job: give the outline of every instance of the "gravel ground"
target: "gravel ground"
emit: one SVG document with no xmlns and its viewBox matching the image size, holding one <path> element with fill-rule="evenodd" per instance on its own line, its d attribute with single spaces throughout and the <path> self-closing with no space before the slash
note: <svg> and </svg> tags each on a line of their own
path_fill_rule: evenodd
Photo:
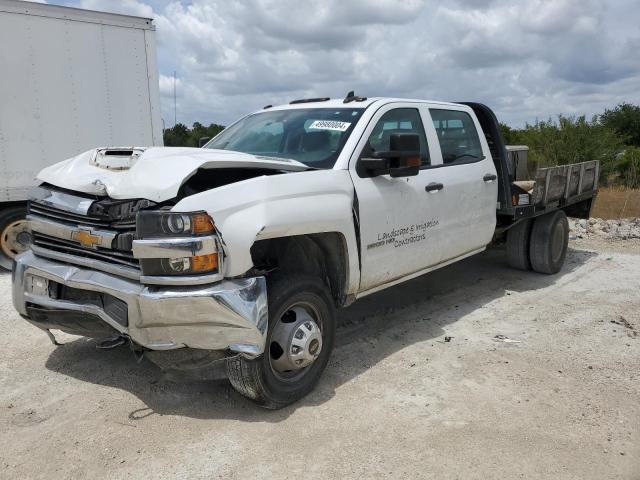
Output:
<svg viewBox="0 0 640 480">
<path fill-rule="evenodd" d="M 628 218 L 613 220 L 605 220 L 598 218 L 591 218 L 587 220 L 583 219 L 574 219 L 570 220 L 570 226 L 573 236 L 577 238 L 594 237 L 598 237 L 611 240 L 636 240 L 640 239 L 640 218 Z"/>
<path fill-rule="evenodd" d="M 42 333 L 19 318 L 10 305 L 10 275 L 0 275 L 0 423 L 0 478 L 301 478 L 472 478 L 640 479 L 640 246 L 634 241 L 613 241 L 599 237 L 574 240 L 563 272 L 549 276 L 511 270 L 505 265 L 504 252 L 497 248 L 362 300 L 341 312 L 338 345 L 320 385 L 307 399 L 276 412 L 261 410 L 234 392 L 225 380 L 202 382 L 169 380 L 147 359 L 137 365 L 127 348 L 98 352 L 93 341 L 60 334 L 66 345 L 55 348 Z"/>
</svg>

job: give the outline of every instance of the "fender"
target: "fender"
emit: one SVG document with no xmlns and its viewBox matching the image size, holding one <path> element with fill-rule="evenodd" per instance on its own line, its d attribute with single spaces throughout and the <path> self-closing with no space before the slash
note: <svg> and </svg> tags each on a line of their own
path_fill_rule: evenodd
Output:
<svg viewBox="0 0 640 480">
<path fill-rule="evenodd" d="M 225 277 L 236 277 L 244 274 L 253 267 L 250 250 L 254 242 L 258 240 L 316 233 L 335 232 L 342 234 L 346 243 L 348 257 L 347 294 L 356 293 L 359 287 L 360 276 L 357 245 L 352 211 L 354 196 L 354 188 L 348 170 L 315 170 L 258 177 L 209 190 L 184 198 L 173 207 L 173 212 L 205 210 L 213 219 L 223 239 L 226 257 L 225 264 Z"/>
</svg>

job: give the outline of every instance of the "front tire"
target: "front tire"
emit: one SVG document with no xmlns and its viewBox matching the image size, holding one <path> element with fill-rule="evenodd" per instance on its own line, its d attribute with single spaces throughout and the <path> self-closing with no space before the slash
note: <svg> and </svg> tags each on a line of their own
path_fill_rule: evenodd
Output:
<svg viewBox="0 0 640 480">
<path fill-rule="evenodd" d="M 306 275 L 293 274 L 288 276 L 276 275 L 268 280 L 268 292 L 269 324 L 264 354 L 258 358 L 250 360 L 240 356 L 229 359 L 226 363 L 227 375 L 233 387 L 240 393 L 266 408 L 273 409 L 281 408 L 302 398 L 314 388 L 327 364 L 333 347 L 336 326 L 334 304 L 328 288 L 320 279 Z"/>
<path fill-rule="evenodd" d="M 532 269 L 538 273 L 553 274 L 559 272 L 563 265 L 568 247 L 569 227 L 567 218 L 565 214 L 561 209 L 552 213 L 546 214 L 535 219 L 531 233 L 530 244 L 530 258 Z"/>
</svg>

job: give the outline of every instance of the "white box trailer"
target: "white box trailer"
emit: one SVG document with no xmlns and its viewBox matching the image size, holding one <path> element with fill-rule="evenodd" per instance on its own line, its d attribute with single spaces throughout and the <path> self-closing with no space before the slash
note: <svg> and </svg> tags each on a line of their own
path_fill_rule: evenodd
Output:
<svg viewBox="0 0 640 480">
<path fill-rule="evenodd" d="M 12 259 L 28 239 L 24 222 L 25 201 L 39 171 L 44 167 L 99 146 L 132 146 L 163 145 L 155 41 L 155 29 L 152 19 L 12 0 L 0 0 L 0 266 L 10 268 Z"/>
</svg>

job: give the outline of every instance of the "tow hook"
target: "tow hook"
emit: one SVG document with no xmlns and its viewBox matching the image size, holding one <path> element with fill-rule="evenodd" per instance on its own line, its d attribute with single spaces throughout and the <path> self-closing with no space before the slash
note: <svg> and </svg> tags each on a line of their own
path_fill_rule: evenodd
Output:
<svg viewBox="0 0 640 480">
<path fill-rule="evenodd" d="M 126 337 L 119 335 L 111 337 L 99 341 L 96 346 L 97 349 L 108 350 L 124 345 L 127 341 Z"/>
<path fill-rule="evenodd" d="M 103 350 L 110 350 L 124 345 L 128 343 L 131 350 L 136 358 L 136 362 L 140 363 L 144 357 L 144 349 L 134 343 L 129 336 L 125 335 L 114 335 L 114 336 L 101 340 L 97 343 L 96 348 Z"/>
<path fill-rule="evenodd" d="M 45 332 L 51 341 L 55 346 L 62 346 L 63 344 L 58 342 L 53 333 L 48 329 L 44 329 Z"/>
</svg>

